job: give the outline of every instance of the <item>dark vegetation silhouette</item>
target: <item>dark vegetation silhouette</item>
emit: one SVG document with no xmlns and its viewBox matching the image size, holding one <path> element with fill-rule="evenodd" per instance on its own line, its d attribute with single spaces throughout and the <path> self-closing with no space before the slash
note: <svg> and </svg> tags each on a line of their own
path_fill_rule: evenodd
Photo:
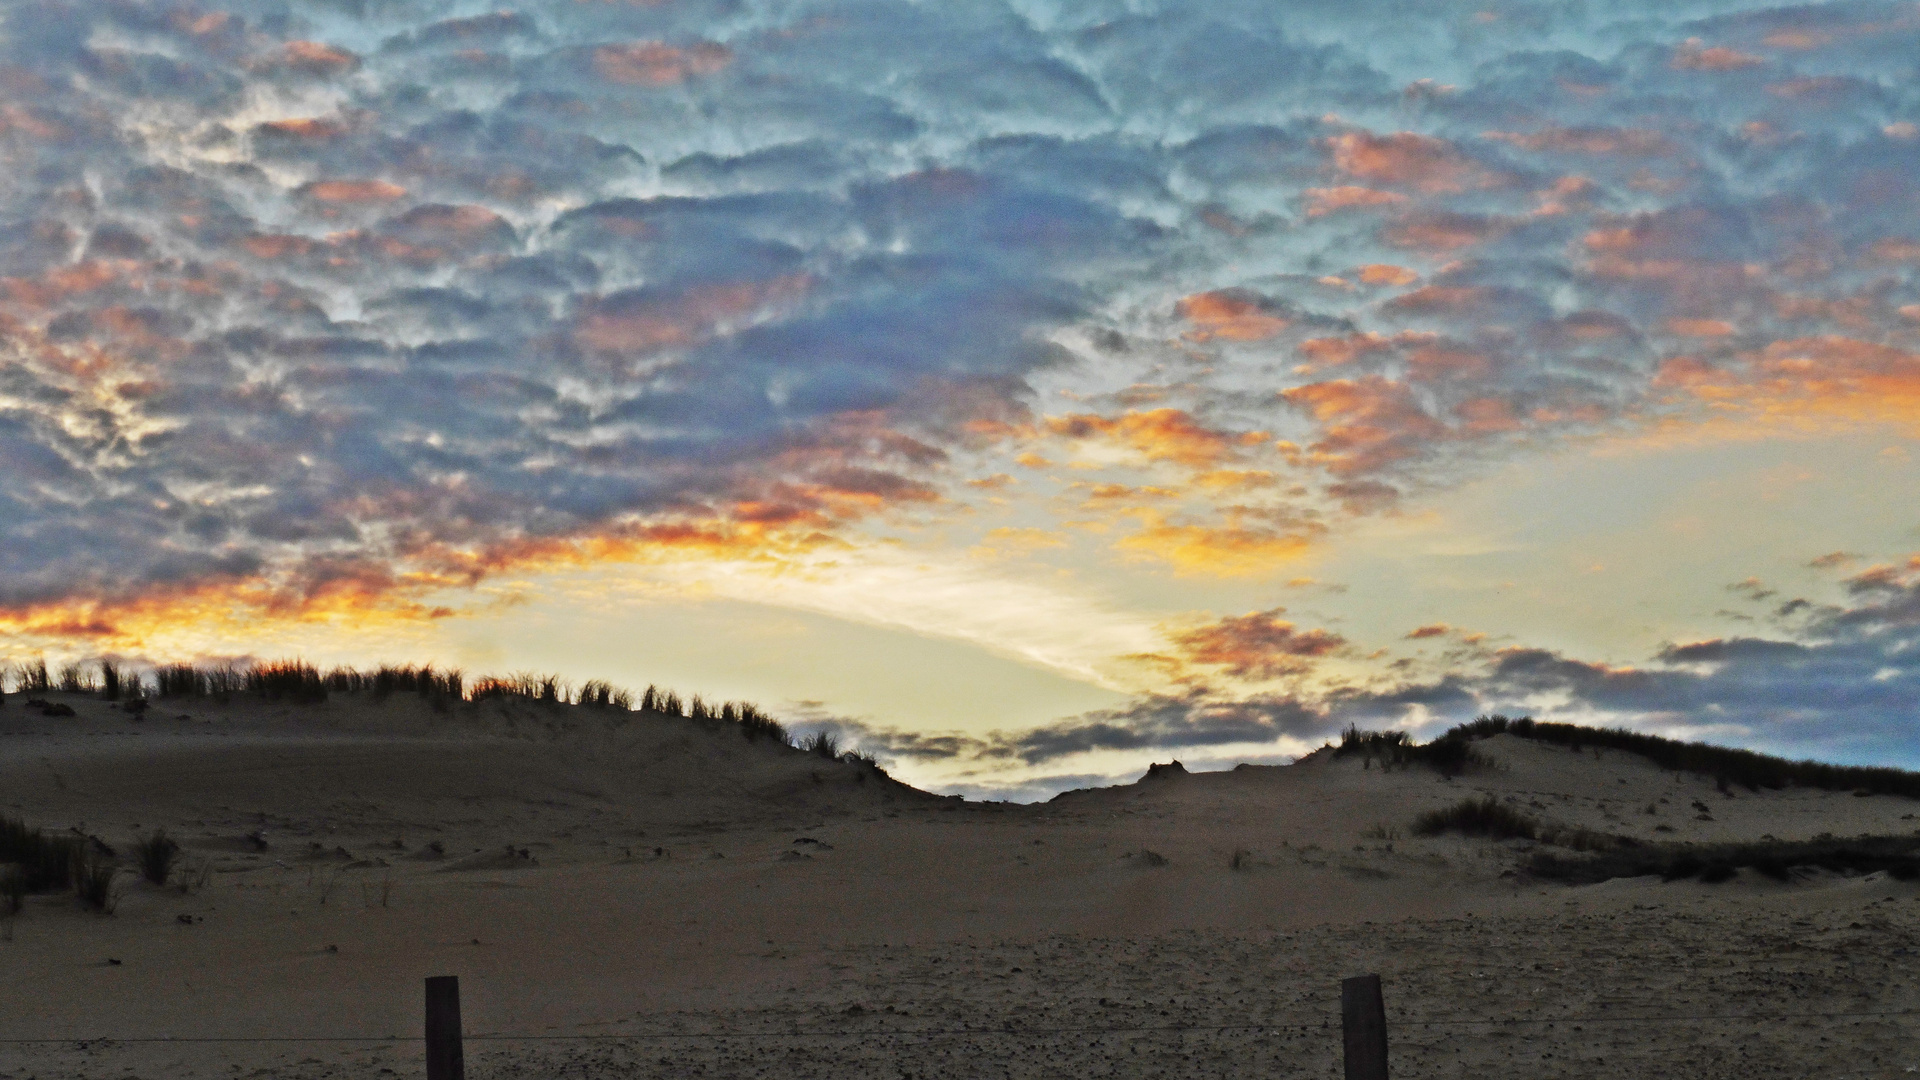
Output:
<svg viewBox="0 0 1920 1080">
<path fill-rule="evenodd" d="M 384 665 L 367 672 L 346 666 L 324 671 L 300 659 L 233 665 L 164 665 L 147 677 L 111 661 L 100 661 L 97 682 L 92 669 L 70 664 L 53 675 L 43 662 L 17 666 L 0 678 L 0 701 L 8 688 L 27 693 L 99 693 L 111 700 L 126 700 L 122 707 L 139 716 L 152 700 L 210 699 L 223 704 L 243 695 L 302 704 L 320 704 L 337 694 L 383 700 L 402 692 L 419 696 L 438 712 L 489 701 L 552 706 L 579 706 L 616 713 L 682 718 L 717 725 L 734 725 L 746 740 L 794 747 L 884 773 L 875 758 L 840 748 L 835 736 L 822 732 L 798 744 L 782 723 L 751 702 L 714 702 L 649 685 L 639 696 L 603 680 L 587 680 L 577 688 L 558 675 L 522 672 L 468 679 L 462 671 L 425 665 Z"/>
<path fill-rule="evenodd" d="M 1474 742 L 1504 734 L 1577 751 L 1609 749 L 1637 754 L 1661 767 L 1713 778 L 1720 793 L 1730 795 L 1736 786 L 1752 791 L 1798 787 L 1872 795 L 1888 794 L 1920 799 L 1920 773 L 1891 767 L 1834 765 L 1811 761 L 1796 761 L 1742 749 L 1681 741 L 1619 728 L 1606 729 L 1493 715 L 1455 726 L 1428 743 L 1416 744 L 1405 731 L 1365 731 L 1349 725 L 1333 752 L 1335 757 L 1361 756 L 1368 767 L 1377 761 L 1385 771 L 1419 765 L 1453 777 L 1487 762 L 1472 746 Z"/>
<path fill-rule="evenodd" d="M 163 828 L 137 841 L 133 849 L 136 863 L 143 877 L 154 885 L 165 885 L 180 851 L 180 846 L 168 836 Z"/>
<path fill-rule="evenodd" d="M 1492 715 L 1453 728 L 1435 742 L 1457 739 L 1476 740 L 1504 734 L 1574 749 L 1601 748 L 1635 753 L 1667 769 L 1714 777 L 1723 795 L 1736 785 L 1752 791 L 1796 787 L 1920 798 L 1920 773 L 1888 767 L 1834 765 L 1811 761 L 1795 761 L 1747 750 L 1670 739 L 1619 728 L 1605 729 Z"/>
<path fill-rule="evenodd" d="M 0 864 L 12 864 L 1 892 L 6 896 L 6 904 L 16 911 L 25 895 L 70 888 L 83 906 L 93 910 L 111 913 L 116 900 L 113 882 L 119 868 L 113 850 L 95 838 L 75 834 L 50 836 L 18 819 L 0 815 Z"/>
<path fill-rule="evenodd" d="M 1472 766 L 1484 764 L 1484 759 L 1473 751 L 1467 738 L 1454 736 L 1452 732 L 1427 744 L 1415 744 L 1405 731 L 1364 731 L 1350 725 L 1342 733 L 1342 741 L 1334 749 L 1334 757 L 1361 756 L 1367 768 L 1377 761 L 1385 771 L 1417 765 L 1431 768 L 1446 776 L 1458 776 Z"/>
<path fill-rule="evenodd" d="M 1583 851 L 1607 850 L 1618 847 L 1639 845 L 1634 838 L 1603 833 L 1580 827 L 1561 826 L 1545 823 L 1491 796 L 1468 798 L 1446 807 L 1420 814 L 1412 823 L 1411 830 L 1417 836 L 1436 836 L 1450 831 L 1472 836 L 1485 836 L 1494 840 L 1523 839 Z"/>
<path fill-rule="evenodd" d="M 1714 844 L 1660 844 L 1618 849 L 1580 859 L 1550 853 L 1536 853 L 1526 867 L 1536 877 L 1575 884 L 1590 884 L 1620 877 L 1658 875 L 1665 881 L 1696 879 L 1711 885 L 1731 880 L 1744 867 L 1776 881 L 1790 881 L 1797 874 L 1817 870 L 1845 874 L 1862 874 L 1883 871 L 1902 882 L 1920 879 L 1920 836 L 1862 836 L 1842 839 L 1828 835 L 1809 840 Z"/>
</svg>

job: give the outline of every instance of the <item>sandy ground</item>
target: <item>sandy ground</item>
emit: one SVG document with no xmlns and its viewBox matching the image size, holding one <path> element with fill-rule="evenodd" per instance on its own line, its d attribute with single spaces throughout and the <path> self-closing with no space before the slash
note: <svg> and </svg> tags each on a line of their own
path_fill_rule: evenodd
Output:
<svg viewBox="0 0 1920 1080">
<path fill-rule="evenodd" d="M 743 1077 L 1339 1076 L 1338 980 L 1368 970 L 1384 975 L 1395 1076 L 1897 1076 L 1920 1071 L 1919 1015 L 1920 992 L 1914 970 L 1920 889 L 1877 876 L 1705 884 L 1633 879 L 1580 888 L 1538 883 L 1515 871 L 1530 845 L 1404 835 L 1415 813 L 1485 791 L 1551 821 L 1664 840 L 1911 832 L 1920 803 L 1802 791 L 1729 795 L 1626 754 L 1571 753 L 1503 736 L 1477 745 L 1497 764 L 1452 781 L 1319 755 L 1292 766 L 1156 779 L 1025 808 L 961 803 L 917 793 L 852 766 L 752 743 L 698 724 L 523 704 L 437 713 L 401 694 L 386 702 L 157 708 L 141 723 L 101 703 L 69 698 L 79 718 L 41 718 L 11 699 L 0 712 L 0 808 L 46 827 L 77 827 L 117 845 L 162 824 L 187 845 L 187 871 L 163 889 L 124 875 L 113 916 L 83 913 L 68 896 L 37 896 L 0 937 L 0 1041 L 0 1054 L 0 1077 L 421 1076 L 421 978 L 461 976 L 470 1076 Z"/>
</svg>

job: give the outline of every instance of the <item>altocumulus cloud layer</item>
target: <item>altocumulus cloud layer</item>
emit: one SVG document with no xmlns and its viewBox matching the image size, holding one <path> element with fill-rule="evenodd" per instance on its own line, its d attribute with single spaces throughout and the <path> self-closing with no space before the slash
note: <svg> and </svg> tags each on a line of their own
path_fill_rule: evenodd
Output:
<svg viewBox="0 0 1920 1080">
<path fill-rule="evenodd" d="M 1097 445 L 1138 466 L 1140 482 L 1084 490 L 1084 505 L 1129 523 L 1116 549 L 1181 568 L 1236 573 L 1314 542 L 1341 515 L 1377 513 L 1520 449 L 1600 430 L 1707 416 L 1754 424 L 1782 411 L 1911 416 L 1919 396 L 1920 8 L 1910 3 L 1742 4 L 807 3 L 545 0 L 508 9 L 441 3 L 6 3 L 0 45 L 0 604 L 79 633 L 104 630 L 116 606 L 231 589 L 273 608 L 366 601 L 545 561 L 810 543 L 902 507 L 936 512 L 993 462 Z M 1762 662 L 1762 643 L 1727 642 L 1633 677 L 1515 651 L 1394 693 L 1496 700 L 1513 686 L 1636 715 L 1745 707 L 1710 689 Z M 1059 748 L 1171 732 L 1312 732 L 1378 703 L 1356 691 L 1315 703 L 1221 704 L 1174 696 L 992 749 L 1033 762 Z M 1898 605 L 1865 601 L 1780 633 L 1865 670 Z M 1239 674 L 1283 675 L 1340 645 L 1297 630 Z M 1181 645 L 1217 673 L 1237 671 L 1205 634 Z M 1853 670 L 1794 655 L 1822 680 Z M 1166 503 L 1169 475 L 1198 498 Z"/>
</svg>

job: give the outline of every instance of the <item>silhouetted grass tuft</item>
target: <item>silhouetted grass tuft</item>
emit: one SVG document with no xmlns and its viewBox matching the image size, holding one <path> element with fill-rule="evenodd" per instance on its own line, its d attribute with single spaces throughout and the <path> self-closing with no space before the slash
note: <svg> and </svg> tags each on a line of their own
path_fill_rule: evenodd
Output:
<svg viewBox="0 0 1920 1080">
<path fill-rule="evenodd" d="M 1342 734 L 1342 741 L 1334 750 L 1336 758 L 1360 754 L 1369 768 L 1376 759 L 1385 771 L 1417 764 L 1432 768 L 1446 776 L 1459 776 L 1470 766 L 1484 763 L 1483 759 L 1472 750 L 1467 739 L 1454 737 L 1452 732 L 1427 744 L 1415 744 L 1405 731 L 1364 731 L 1350 725 Z"/>
<path fill-rule="evenodd" d="M 18 692 L 30 694 L 43 694 L 53 691 L 53 683 L 46 665 L 42 659 L 31 664 L 20 664 L 13 669 L 13 679 L 15 688 Z"/>
<path fill-rule="evenodd" d="M 1920 836 L 1862 836 L 1849 839 L 1825 838 L 1802 841 L 1771 841 L 1706 845 L 1666 844 L 1617 849 L 1586 858 L 1570 858 L 1548 853 L 1536 854 L 1527 867 L 1538 878 L 1588 885 L 1613 878 L 1658 875 L 1668 882 L 1696 878 L 1711 885 L 1730 880 L 1740 868 L 1749 868 L 1776 881 L 1790 880 L 1793 869 L 1816 868 L 1838 873 L 1869 873 L 1881 870 L 1902 881 L 1920 880 Z"/>
<path fill-rule="evenodd" d="M 804 738 L 797 744 L 799 749 L 830 760 L 839 760 L 840 750 L 838 740 L 834 733 L 826 729 L 821 729 Z"/>
<path fill-rule="evenodd" d="M 111 915 L 117 904 L 118 896 L 113 884 L 119 868 L 111 856 L 98 850 L 92 844 L 81 844 L 72 862 L 72 886 L 76 896 L 85 908 Z"/>
<path fill-rule="evenodd" d="M 101 669 L 101 694 L 107 701 L 118 701 L 122 695 L 124 678 L 122 670 L 112 662 L 103 660 L 100 665 Z"/>
<path fill-rule="evenodd" d="M 143 877 L 154 885 L 164 885 L 170 875 L 174 863 L 180 851 L 179 845 L 167 836 L 164 829 L 156 829 L 152 834 L 136 842 L 134 846 L 134 857 Z"/>
<path fill-rule="evenodd" d="M 242 671 L 242 689 L 272 699 L 290 699 L 297 702 L 313 704 L 325 701 L 328 693 L 326 682 L 315 667 L 300 660 L 289 660 L 256 664 Z"/>
<path fill-rule="evenodd" d="M 98 689 L 91 672 L 77 664 L 66 664 L 61 667 L 58 674 L 57 687 L 62 693 L 91 693 Z"/>
<path fill-rule="evenodd" d="M 330 693 L 364 693 L 382 701 L 394 693 L 408 692 L 418 694 L 438 711 L 447 711 L 453 704 L 466 700 L 464 674 L 457 669 L 441 671 L 430 665 L 417 667 L 382 665 L 370 674 L 350 667 L 335 668 L 326 673 L 323 682 Z"/>
<path fill-rule="evenodd" d="M 1454 727 L 1440 740 L 1485 738 L 1502 733 L 1572 748 L 1601 747 L 1636 753 L 1665 768 L 1713 777 L 1724 792 L 1735 784 L 1754 790 L 1797 786 L 1822 790 L 1855 791 L 1920 798 L 1920 773 L 1888 767 L 1841 766 L 1809 761 L 1794 761 L 1750 751 L 1695 742 L 1683 742 L 1623 729 L 1601 729 L 1493 715 Z"/>
</svg>

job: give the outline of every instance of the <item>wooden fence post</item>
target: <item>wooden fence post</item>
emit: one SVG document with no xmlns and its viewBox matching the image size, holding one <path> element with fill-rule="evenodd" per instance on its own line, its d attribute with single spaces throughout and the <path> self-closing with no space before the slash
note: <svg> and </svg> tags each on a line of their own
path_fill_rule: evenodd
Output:
<svg viewBox="0 0 1920 1080">
<path fill-rule="evenodd" d="M 456 976 L 428 977 L 425 982 L 425 1037 L 428 1080 L 464 1080 L 464 1067 L 458 981 Z"/>
<path fill-rule="evenodd" d="M 1342 1007 L 1345 1080 L 1387 1080 L 1387 1042 L 1381 979 L 1376 973 L 1342 980 Z"/>
</svg>

